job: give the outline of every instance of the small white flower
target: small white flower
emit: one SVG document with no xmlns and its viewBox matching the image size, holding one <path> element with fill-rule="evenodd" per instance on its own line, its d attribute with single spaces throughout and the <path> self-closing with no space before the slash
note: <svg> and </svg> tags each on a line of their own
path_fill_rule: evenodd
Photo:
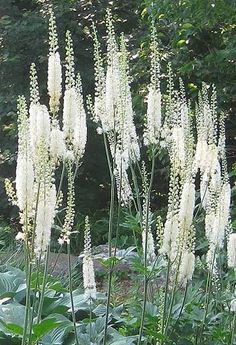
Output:
<svg viewBox="0 0 236 345">
<path fill-rule="evenodd" d="M 144 144 L 146 145 L 153 144 L 157 143 L 157 141 L 159 137 L 161 129 L 161 92 L 152 86 L 150 86 L 149 89 L 147 104 L 147 113 L 146 118 L 147 122 L 145 132 L 145 137 Z"/>
<path fill-rule="evenodd" d="M 208 157 L 207 156 L 208 152 L 208 148 L 207 141 L 205 140 L 198 140 L 196 148 L 195 159 L 194 164 L 194 168 L 195 168 L 197 172 L 198 167 L 202 173 L 204 172 L 207 165 L 207 161 Z"/>
<path fill-rule="evenodd" d="M 55 127 L 52 128 L 50 138 L 50 152 L 51 156 L 55 159 L 62 159 L 64 156 L 66 151 L 66 147 L 64 138 L 63 133 L 59 128 L 55 126 Z"/>
<path fill-rule="evenodd" d="M 69 150 L 67 150 L 65 155 L 65 159 L 68 160 L 74 161 L 75 158 L 74 155 L 73 151 Z"/>
<path fill-rule="evenodd" d="M 34 197 L 34 172 L 32 159 L 30 157 L 24 156 L 19 153 L 18 156 L 17 160 L 16 175 L 16 189 L 17 203 L 20 210 L 22 211 L 28 208 L 28 212 L 32 207 L 32 205 Z"/>
<path fill-rule="evenodd" d="M 76 118 L 78 115 L 77 93 L 75 86 L 71 88 L 66 90 L 64 96 L 63 117 L 63 130 L 65 138 L 69 137 L 73 137 L 74 133 L 74 130 L 76 122 Z"/>
<path fill-rule="evenodd" d="M 58 239 L 58 241 L 59 245 L 63 245 L 65 243 L 65 239 L 61 237 Z"/>
<path fill-rule="evenodd" d="M 50 109 L 53 113 L 58 111 L 60 103 L 61 92 L 62 76 L 62 69 L 61 67 L 60 56 L 58 52 L 55 52 L 57 53 L 50 54 L 48 62 L 48 93 L 50 97 Z"/>
<path fill-rule="evenodd" d="M 230 311 L 235 312 L 236 312 L 236 299 L 235 298 L 231 301 L 230 306 Z"/>
<path fill-rule="evenodd" d="M 183 166 L 185 162 L 186 157 L 185 146 L 185 137 L 184 128 L 182 127 L 174 127 L 172 131 L 172 138 L 173 152 L 175 157 L 176 165 L 179 166 Z"/>
<path fill-rule="evenodd" d="M 232 268 L 236 268 L 236 233 L 231 233 L 229 237 L 228 244 L 227 253 L 228 251 L 228 267 Z"/>
<path fill-rule="evenodd" d="M 105 111 L 104 115 L 106 114 L 103 119 L 103 127 L 106 131 L 113 130 L 115 125 L 115 107 L 119 94 L 118 95 L 119 85 L 119 75 L 118 66 L 108 66 L 106 76 L 106 84 L 105 103 L 105 107 L 106 111 Z"/>
<path fill-rule="evenodd" d="M 83 267 L 83 276 L 84 294 L 85 298 L 91 298 L 95 299 L 96 297 L 96 288 L 95 275 L 93 261 L 91 253 L 91 243 L 90 226 L 88 217 L 86 217 L 85 220 L 84 242 L 84 246 Z"/>
<path fill-rule="evenodd" d="M 178 220 L 178 216 L 171 213 L 167 215 L 167 219 L 165 225 L 164 232 L 163 241 L 162 245 L 160 249 L 160 253 L 165 254 L 167 255 L 172 262 L 176 259 L 178 247 L 179 224 Z"/>
<path fill-rule="evenodd" d="M 50 242 L 51 234 L 51 228 L 55 215 L 55 210 L 57 197 L 56 188 L 53 184 L 50 189 L 45 192 L 43 190 L 38 203 L 35 234 L 36 234 L 35 241 L 35 253 L 37 257 L 44 255 Z"/>
<path fill-rule="evenodd" d="M 179 219 L 180 224 L 186 228 L 190 227 L 192 222 L 195 204 L 195 186 L 193 183 L 189 182 L 185 182 L 183 188 L 181 196 L 180 204 Z"/>
<path fill-rule="evenodd" d="M 185 286 L 188 281 L 192 279 L 193 271 L 194 273 L 195 261 L 195 255 L 191 252 L 186 252 L 182 254 L 180 267 L 179 269 L 179 273 L 178 280 L 181 284 Z"/>
<path fill-rule="evenodd" d="M 31 104 L 30 107 L 29 111 L 30 115 L 29 117 L 30 129 L 30 139 L 33 156 L 35 157 L 39 143 L 42 139 L 43 139 L 48 146 L 50 139 L 50 118 L 48 110 L 46 106 L 45 105 L 37 104 Z"/>
<path fill-rule="evenodd" d="M 17 241 L 20 240 L 24 240 L 25 238 L 25 237 L 24 233 L 20 232 L 18 232 L 15 238 Z"/>
<path fill-rule="evenodd" d="M 151 263 L 155 262 L 156 258 L 155 250 L 155 246 L 153 236 L 151 231 L 149 230 L 148 229 L 147 242 L 147 260 L 150 264 Z M 146 233 L 145 228 L 142 233 L 142 240 L 143 252 L 145 256 L 146 238 Z"/>
<path fill-rule="evenodd" d="M 97 127 L 97 129 L 96 130 L 99 135 L 101 135 L 103 133 L 103 129 L 101 127 Z"/>
</svg>

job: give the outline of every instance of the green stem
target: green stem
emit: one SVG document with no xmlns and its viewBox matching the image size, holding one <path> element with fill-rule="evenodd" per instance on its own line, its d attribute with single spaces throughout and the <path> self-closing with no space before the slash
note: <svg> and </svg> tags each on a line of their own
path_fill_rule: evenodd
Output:
<svg viewBox="0 0 236 345">
<path fill-rule="evenodd" d="M 141 320 L 139 332 L 138 345 L 142 344 L 141 343 L 143 331 L 144 326 L 144 322 L 146 310 L 147 295 L 148 287 L 148 279 L 146 275 L 145 274 L 144 281 L 144 297 L 142 309 Z"/>
<path fill-rule="evenodd" d="M 89 321 L 90 319 L 89 323 L 90 327 L 89 328 L 89 334 L 90 344 L 92 344 L 92 337 L 91 339 L 92 335 L 92 305 L 91 301 L 92 303 L 92 299 L 90 296 L 89 303 L 90 308 Z"/>
<path fill-rule="evenodd" d="M 180 264 L 181 262 L 182 252 L 178 257 L 178 262 L 175 277 L 174 286 L 172 292 L 171 298 L 170 305 L 167 317 L 165 328 L 164 334 L 166 335 L 167 333 L 168 328 L 170 319 L 173 306 L 175 294 L 177 286 L 178 277 Z M 163 340 L 162 343 L 164 345 Z"/>
<path fill-rule="evenodd" d="M 149 213 L 150 199 L 152 186 L 153 182 L 155 166 L 155 155 L 153 154 L 152 160 L 152 164 L 150 180 L 149 186 L 147 192 L 146 213 L 145 211 L 146 216 L 145 223 L 145 229 L 141 230 L 146 232 L 145 240 L 145 244 L 144 263 L 145 270 L 144 277 L 144 296 L 142 312 L 139 333 L 138 341 L 137 345 L 140 345 L 141 343 L 144 325 L 145 314 L 146 310 L 147 295 L 148 287 L 148 281 L 146 269 L 147 269 L 147 243 L 148 239 L 149 223 Z"/>
<path fill-rule="evenodd" d="M 115 237 L 114 254 L 113 256 L 116 256 L 117 248 L 118 239 L 119 233 L 119 227 L 120 219 L 121 203 L 121 189 L 120 187 L 119 197 L 117 213 L 117 217 L 116 228 Z M 112 265 L 112 268 L 114 268 L 114 262 Z"/>
<path fill-rule="evenodd" d="M 38 309 L 37 320 L 37 324 L 39 324 L 41 320 L 43 306 L 45 291 L 47 282 L 48 268 L 49 260 L 50 246 L 48 246 L 46 255 L 45 262 L 43 278 L 41 291 L 40 296 L 39 304 Z"/>
<path fill-rule="evenodd" d="M 203 202 L 205 198 L 207 190 L 207 186 L 204 191 L 204 193 L 201 199 L 201 201 L 197 210 L 197 211 L 194 216 L 194 219 L 196 219 L 198 215 L 203 208 Z"/>
<path fill-rule="evenodd" d="M 168 258 L 168 262 L 166 278 L 165 290 L 164 301 L 164 305 L 162 317 L 161 334 L 164 335 L 165 318 L 166 310 L 167 301 L 168 293 L 169 278 L 170 272 L 170 267 L 171 265 L 170 258 Z"/>
<path fill-rule="evenodd" d="M 177 284 L 177 278 L 178 274 L 176 274 L 176 277 L 173 290 L 172 291 L 171 299 L 168 313 L 165 326 L 164 334 L 166 335 L 167 333 L 168 328 L 170 319 L 173 306 L 174 300 Z M 161 344 L 164 345 L 164 344 L 163 340 Z"/>
<path fill-rule="evenodd" d="M 188 287 L 188 281 L 185 288 L 185 290 L 184 295 L 181 306 L 179 314 L 175 323 L 172 329 L 171 334 L 172 335 L 177 324 L 180 318 L 183 311 L 187 295 Z"/>
<path fill-rule="evenodd" d="M 29 257 L 29 252 L 28 247 L 26 242 L 25 247 L 25 252 L 26 272 L 26 303 L 24 320 L 24 324 L 23 335 L 21 345 L 27 345 L 28 341 L 27 338 L 28 324 L 30 313 L 30 308 L 31 286 L 31 280 L 32 268 L 32 264 Z"/>
<path fill-rule="evenodd" d="M 113 174 L 113 170 L 112 163 L 110 157 L 108 146 L 107 139 L 105 133 L 103 133 L 103 135 L 105 150 L 106 156 L 109 170 L 110 178 L 112 181 Z"/>
<path fill-rule="evenodd" d="M 140 197 L 140 193 L 137 180 L 137 177 L 134 170 L 133 166 L 131 164 L 131 170 L 132 178 L 134 185 L 135 191 L 137 202 L 137 208 L 139 213 L 140 219 L 140 223 L 142 223 L 142 209 Z"/>
<path fill-rule="evenodd" d="M 71 308 L 72 318 L 75 335 L 75 341 L 76 345 L 79 345 L 79 341 L 76 326 L 76 322 L 75 311 L 73 297 L 73 292 L 72 279 L 71 262 L 70 244 L 71 243 L 67 242 L 67 246 L 68 262 L 69 281 L 69 288 L 71 304 Z"/>
<path fill-rule="evenodd" d="M 63 178 L 64 180 L 65 169 L 65 165 L 63 161 L 62 173 L 61 174 L 58 190 L 57 193 L 57 200 L 58 200 L 60 192 L 62 188 Z"/>
<path fill-rule="evenodd" d="M 50 271 L 51 276 L 55 268 L 59 258 L 62 251 L 62 246 L 60 246 L 58 253 L 57 253 L 55 261 Z"/>
<path fill-rule="evenodd" d="M 36 303 L 37 305 L 37 300 L 38 282 L 39 264 L 39 262 L 38 261 L 36 272 L 37 272 L 36 277 L 36 283 L 34 295 L 33 297 L 32 310 L 31 316 L 29 322 L 29 345 L 31 345 L 31 339 L 32 331 L 33 319 Z M 38 185 L 36 201 L 36 205 L 35 212 L 33 227 L 32 234 L 32 238 L 31 243 L 32 241 L 31 252 L 31 258 L 33 258 L 34 252 L 34 243 L 35 237 L 36 223 L 38 208 L 39 199 L 40 187 L 40 183 L 39 181 Z"/>
<path fill-rule="evenodd" d="M 197 345 L 199 339 L 199 344 L 201 344 L 200 340 L 201 340 L 203 332 L 204 332 L 205 326 L 208 310 L 210 299 L 210 295 L 212 283 L 213 270 L 214 266 L 216 252 L 216 248 L 214 251 L 214 252 L 212 264 L 211 269 L 208 273 L 206 287 L 206 295 L 205 306 L 205 310 L 203 319 L 200 331 L 200 333 L 199 337 L 196 337 L 196 341 L 195 344 Z"/>
<path fill-rule="evenodd" d="M 31 283 L 32 265 L 30 249 L 29 243 L 30 243 L 29 233 L 28 224 L 28 209 L 26 205 L 26 207 L 24 220 L 25 228 L 25 233 L 24 252 L 25 256 L 26 276 L 26 303 L 24 319 L 24 325 L 22 341 L 21 345 L 27 345 L 28 341 L 27 336 L 28 338 L 28 328 L 30 313 L 31 303 L 30 299 L 31 297 Z"/>
<path fill-rule="evenodd" d="M 132 227 L 133 236 L 134 240 L 134 244 L 138 252 L 138 242 L 134 228 Z M 133 216 L 132 211 L 130 205 L 129 207 L 129 212 L 131 216 Z"/>
<path fill-rule="evenodd" d="M 105 149 L 109 170 L 111 182 L 110 206 L 109 213 L 109 218 L 108 239 L 108 257 L 111 258 L 112 254 L 112 249 L 111 242 L 112 238 L 113 222 L 114 213 L 115 193 L 115 179 L 113 171 L 113 166 L 111 161 L 110 158 L 107 140 L 105 133 L 103 136 Z M 112 269 L 112 265 L 110 262 L 109 268 L 108 287 L 107 302 L 105 320 L 104 332 L 103 345 L 107 344 L 106 343 L 107 333 L 108 328 L 109 310 L 111 297 Z M 115 152 L 114 155 L 115 157 Z"/>
<path fill-rule="evenodd" d="M 32 328 L 33 322 L 34 314 L 37 309 L 37 293 L 39 289 L 39 279 L 38 275 L 39 269 L 39 265 L 37 262 L 36 275 L 36 279 L 34 295 L 33 296 L 32 311 L 29 323 L 29 344 L 27 345 L 31 345 Z"/>
<path fill-rule="evenodd" d="M 112 254 L 111 239 L 112 241 L 112 227 L 114 212 L 114 196 L 115 192 L 114 187 L 115 189 L 114 182 L 114 176 L 111 182 L 111 199 L 109 217 L 109 221 L 108 240 L 108 257 L 111 258 Z M 104 334 L 103 345 L 107 344 L 106 343 L 107 331 L 108 327 L 109 309 L 111 297 L 111 293 L 112 273 L 112 265 L 110 262 L 109 271 L 108 287 L 107 304 L 106 312 L 105 323 Z"/>
<path fill-rule="evenodd" d="M 235 330 L 236 316 L 236 312 L 234 312 L 234 314 L 232 322 L 232 327 L 231 336 L 231 340 L 230 345 L 233 345 L 234 343 Z"/>
</svg>

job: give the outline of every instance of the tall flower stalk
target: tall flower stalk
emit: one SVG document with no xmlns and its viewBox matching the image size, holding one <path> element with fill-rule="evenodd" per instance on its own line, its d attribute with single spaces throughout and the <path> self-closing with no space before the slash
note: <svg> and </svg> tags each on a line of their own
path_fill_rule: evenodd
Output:
<svg viewBox="0 0 236 345">
<path fill-rule="evenodd" d="M 108 10 L 107 15 L 107 67 L 105 71 L 100 50 L 100 46 L 97 37 L 96 30 L 94 30 L 95 74 L 95 86 L 96 86 L 93 118 L 98 124 L 98 132 L 103 133 L 110 174 L 111 184 L 111 196 L 109 218 L 108 245 L 109 257 L 112 257 L 111 246 L 115 199 L 115 184 L 116 186 L 118 201 L 119 205 L 126 206 L 130 205 L 133 198 L 132 191 L 129 180 L 128 169 L 130 165 L 140 158 L 139 147 L 136 132 L 133 120 L 134 115 L 133 111 L 130 87 L 130 81 L 128 69 L 128 58 L 123 35 L 120 40 L 120 46 L 117 44 L 111 14 Z M 107 309 L 104 336 L 104 345 L 106 341 L 111 290 L 112 272 L 112 265 L 111 263 L 108 281 L 108 292 Z"/>
<path fill-rule="evenodd" d="M 76 343 L 78 341 L 72 291 L 70 256 L 70 236 L 73 231 L 74 215 L 74 181 L 75 175 L 84 153 L 87 137 L 86 115 L 84 107 L 80 76 L 75 78 L 73 49 L 71 35 L 67 31 L 66 38 L 66 85 L 64 99 L 63 129 L 61 129 L 58 113 L 60 109 L 60 99 L 62 95 L 62 74 L 56 29 L 55 17 L 51 8 L 49 14 L 49 44 L 48 77 L 49 111 L 46 105 L 40 103 L 40 97 L 35 63 L 31 65 L 30 74 L 30 103 L 29 111 L 24 96 L 18 98 L 18 150 L 16 174 L 16 186 L 15 191 L 8 179 L 6 183 L 6 189 L 12 202 L 18 206 L 20 214 L 22 229 L 16 237 L 24 241 L 25 253 L 26 281 L 27 288 L 26 295 L 26 303 L 24 323 L 24 330 L 22 340 L 22 345 L 29 345 L 32 341 L 33 314 L 37 313 L 36 324 L 41 322 L 43 304 L 48 272 L 48 261 L 50 250 L 51 229 L 56 218 L 57 210 L 62 200 L 61 196 L 62 176 L 58 190 L 55 178 L 55 172 L 63 160 L 62 175 L 67 167 L 68 185 L 67 201 L 65 218 L 59 242 L 66 242 L 68 246 L 72 314 Z M 42 286 L 37 285 L 37 293 L 32 294 L 31 281 L 32 272 L 36 270 L 37 278 L 42 261 L 45 262 Z M 31 308 L 31 298 L 33 294 L 34 298 Z"/>
</svg>

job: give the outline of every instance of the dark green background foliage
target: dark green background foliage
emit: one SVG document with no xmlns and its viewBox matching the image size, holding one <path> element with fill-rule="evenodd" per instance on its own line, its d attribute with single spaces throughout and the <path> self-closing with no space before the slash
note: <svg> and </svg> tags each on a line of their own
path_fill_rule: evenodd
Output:
<svg viewBox="0 0 236 345">
<path fill-rule="evenodd" d="M 112 9 L 117 33 L 125 32 L 127 39 L 131 62 L 132 86 L 137 126 L 141 127 L 145 106 L 144 100 L 147 90 L 146 86 L 149 80 L 149 51 L 150 23 L 154 19 L 157 30 L 161 57 L 163 82 L 165 78 L 167 62 L 171 61 L 176 80 L 181 76 L 187 88 L 188 95 L 195 99 L 202 81 L 215 84 L 218 92 L 219 107 L 228 114 L 227 125 L 227 153 L 231 168 L 236 154 L 235 140 L 236 132 L 236 14 L 236 2 L 231 0 L 187 0 L 183 1 L 161 0 L 157 1 L 143 0 L 112 1 L 56 0 L 53 3 L 57 19 L 61 58 L 64 59 L 64 40 L 66 29 L 71 30 L 74 41 L 76 68 L 81 74 L 83 83 L 84 95 L 93 94 L 93 53 L 91 33 L 91 22 L 95 22 L 101 40 L 105 35 L 105 26 L 104 19 L 107 6 Z M 29 100 L 29 66 L 34 61 L 37 66 L 41 96 L 41 102 L 47 102 L 47 56 L 48 50 L 47 17 L 46 13 L 49 1 L 25 0 L 0 0 L 0 136 L 0 216 L 3 221 L 15 221 L 18 211 L 8 206 L 3 187 L 4 177 L 14 177 L 17 145 L 17 130 L 16 99 L 19 94 L 25 94 Z M 102 141 L 95 131 L 93 123 L 89 119 L 88 143 L 85 156 L 76 181 L 76 195 L 78 207 L 78 221 L 84 213 L 94 216 L 94 221 L 105 214 L 109 201 L 109 178 Z M 168 161 L 160 155 L 158 165 L 158 175 L 162 177 L 153 183 L 157 192 L 153 194 L 152 204 L 153 208 L 164 207 L 166 202 Z M 98 241 L 106 241 L 101 235 Z"/>
</svg>

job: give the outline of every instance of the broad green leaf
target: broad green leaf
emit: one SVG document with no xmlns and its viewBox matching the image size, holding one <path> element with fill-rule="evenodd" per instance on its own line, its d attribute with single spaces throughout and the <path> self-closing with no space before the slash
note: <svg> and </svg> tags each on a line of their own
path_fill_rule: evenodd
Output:
<svg viewBox="0 0 236 345">
<path fill-rule="evenodd" d="M 20 270 L 17 270 L 15 269 L 10 271 L 4 272 L 0 272 L 0 298 L 6 297 L 9 296 L 13 297 L 17 291 L 19 287 L 23 282 L 24 284 L 24 276 Z"/>
<path fill-rule="evenodd" d="M 22 326 L 24 322 L 25 308 L 26 307 L 17 303 L 13 302 L 5 305 L 1 305 L 0 308 L 0 320 L 1 320 L 3 324 L 8 324 L 8 323 L 17 325 Z"/>
<path fill-rule="evenodd" d="M 21 335 L 22 337 L 23 333 L 23 327 L 20 326 L 16 324 L 10 323 L 4 323 L 4 325 L 6 328 L 7 329 L 12 333 L 17 335 Z"/>
<path fill-rule="evenodd" d="M 62 322 L 61 323 L 56 329 L 54 329 L 47 334 L 42 338 L 42 345 L 62 345 L 65 337 L 69 332 L 73 331 L 73 323 L 65 317 L 63 315 L 59 315 L 53 314 L 53 315 L 58 322 Z"/>
<path fill-rule="evenodd" d="M 33 328 L 33 333 L 36 335 L 37 339 L 38 340 L 42 338 L 45 335 L 62 324 L 62 321 L 57 321 L 57 319 L 55 318 L 48 318 L 43 320 L 38 324 L 34 325 L 33 324 L 32 330 Z"/>
<path fill-rule="evenodd" d="M 99 304 L 94 310 L 93 308 L 93 313 L 97 316 L 102 316 L 106 314 L 106 310 L 107 310 L 106 306 L 102 304 Z"/>
<path fill-rule="evenodd" d="M 54 313 L 60 313 L 64 314 L 67 310 L 71 308 L 71 300 L 70 295 L 69 293 L 65 293 L 63 297 L 54 298 L 54 300 L 51 304 L 49 300 L 47 303 L 47 307 L 46 305 L 43 312 L 47 315 L 53 312 Z M 84 296 L 84 294 L 81 294 L 80 291 L 75 290 L 73 293 L 73 299 L 75 311 L 79 309 L 84 309 L 89 310 L 89 307 L 87 303 L 85 303 Z"/>
</svg>

